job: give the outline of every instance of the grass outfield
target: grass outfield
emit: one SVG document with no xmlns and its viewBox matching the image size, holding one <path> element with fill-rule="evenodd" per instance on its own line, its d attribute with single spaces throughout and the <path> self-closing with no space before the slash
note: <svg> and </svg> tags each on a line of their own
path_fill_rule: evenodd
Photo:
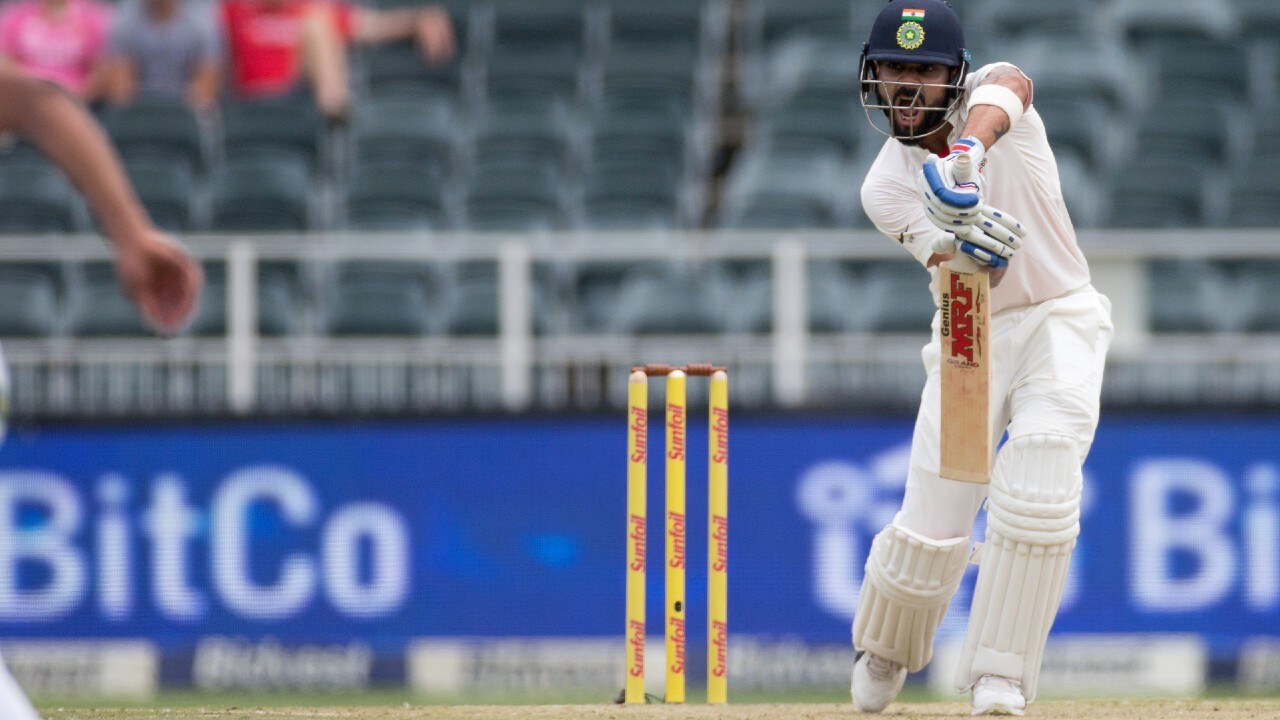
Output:
<svg viewBox="0 0 1280 720">
<path fill-rule="evenodd" d="M 850 720 L 857 715 L 848 703 L 736 704 L 716 707 L 704 705 L 657 705 L 624 707 L 610 704 L 580 705 L 402 705 L 283 707 L 59 708 L 42 707 L 44 720 L 283 720 L 313 718 L 340 720 L 566 720 L 625 720 L 631 718 L 670 720 Z M 1202 720 L 1261 720 L 1280 717 L 1280 701 L 1272 699 L 1234 700 L 1156 701 L 1049 701 L 1033 704 L 1027 716 L 1043 720 Z M 968 704 L 958 702 L 934 703 L 895 703 L 882 715 L 900 718 L 969 718 Z"/>
<path fill-rule="evenodd" d="M 339 694 L 335 693 L 302 694 L 298 693 L 246 694 L 198 692 L 166 692 L 143 707 L 120 702 L 43 700 L 37 703 L 44 720 L 286 720 L 310 718 L 341 720 L 624 720 L 632 718 L 670 720 L 852 720 L 857 717 L 843 689 L 794 695 L 734 693 L 731 705 L 714 707 L 699 704 L 675 705 L 619 706 L 594 697 L 467 698 L 464 705 L 441 698 L 424 698 L 400 689 Z M 1045 700 L 1034 703 L 1026 716 L 1042 720 L 1200 720 L 1268 720 L 1280 717 L 1280 698 L 1243 698 L 1225 686 L 1198 700 Z M 956 695 L 941 702 L 922 688 L 909 687 L 900 701 L 882 715 L 900 718 L 968 718 L 969 706 Z"/>
</svg>

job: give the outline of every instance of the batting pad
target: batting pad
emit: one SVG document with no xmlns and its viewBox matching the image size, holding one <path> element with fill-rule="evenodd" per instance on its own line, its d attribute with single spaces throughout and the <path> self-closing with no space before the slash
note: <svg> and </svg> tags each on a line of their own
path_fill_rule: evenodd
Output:
<svg viewBox="0 0 1280 720">
<path fill-rule="evenodd" d="M 853 626 L 854 647 L 903 664 L 912 672 L 921 670 L 932 658 L 934 635 L 966 569 L 970 538 L 964 537 L 939 541 L 926 538 L 900 526 L 890 524 L 875 537 L 865 567 L 865 573 Z"/>
<path fill-rule="evenodd" d="M 1072 438 L 1053 435 L 1032 435 L 1010 439 L 1000 453 L 994 468 L 987 504 L 987 538 L 980 551 L 980 565 L 965 642 L 956 679 L 957 689 L 966 691 L 980 676 L 992 674 L 1020 681 L 1027 701 L 1034 699 L 1043 650 L 1061 598 L 1071 556 L 1078 535 L 1082 483 L 1077 445 Z"/>
</svg>

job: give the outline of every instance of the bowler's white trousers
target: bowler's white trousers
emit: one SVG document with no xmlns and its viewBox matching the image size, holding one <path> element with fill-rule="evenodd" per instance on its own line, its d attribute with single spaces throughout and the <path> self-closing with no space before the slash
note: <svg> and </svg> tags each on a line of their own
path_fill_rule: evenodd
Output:
<svg viewBox="0 0 1280 720">
<path fill-rule="evenodd" d="M 1105 359 L 1113 333 L 1108 299 L 1088 286 L 1068 294 L 1035 305 L 1006 309 L 991 318 L 989 355 L 992 365 L 989 427 L 993 449 L 1007 430 L 1009 438 L 1043 433 L 1075 438 L 1082 464 L 1088 454 L 1099 418 L 1099 400 Z M 935 315 L 932 340 L 921 352 L 927 376 L 913 435 L 909 469 L 903 505 L 893 522 L 924 536 L 939 540 L 969 536 L 987 491 L 987 485 L 942 479 L 939 475 L 940 451 L 940 352 L 939 317 Z"/>
</svg>

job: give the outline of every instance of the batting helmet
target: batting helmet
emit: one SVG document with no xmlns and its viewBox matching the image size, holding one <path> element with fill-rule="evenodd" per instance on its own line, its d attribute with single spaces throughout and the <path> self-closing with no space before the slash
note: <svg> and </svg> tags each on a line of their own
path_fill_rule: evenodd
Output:
<svg viewBox="0 0 1280 720">
<path fill-rule="evenodd" d="M 942 126 L 960 98 L 963 80 L 969 68 L 969 53 L 965 48 L 963 28 L 953 9 L 943 0 L 890 0 L 875 19 L 868 41 L 864 44 L 860 70 L 862 103 L 872 124 L 883 133 L 900 140 L 912 142 L 932 133 Z M 953 68 L 949 82 L 943 85 L 947 91 L 944 105 L 935 106 L 909 105 L 896 105 L 879 92 L 882 83 L 876 75 L 876 62 L 893 62 L 942 65 Z M 931 112 L 935 117 L 934 122 L 921 129 L 895 130 L 891 117 L 894 109 L 913 109 Z M 890 121 L 887 132 L 877 124 L 871 113 L 873 109 L 881 109 Z M 922 93 L 925 85 L 916 88 Z"/>
</svg>

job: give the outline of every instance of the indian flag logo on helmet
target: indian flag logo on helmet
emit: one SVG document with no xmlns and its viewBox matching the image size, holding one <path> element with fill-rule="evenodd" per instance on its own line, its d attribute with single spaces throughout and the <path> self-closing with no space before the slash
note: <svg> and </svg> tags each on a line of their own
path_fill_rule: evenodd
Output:
<svg viewBox="0 0 1280 720">
<path fill-rule="evenodd" d="M 924 41 L 925 33 L 923 26 L 916 22 L 912 21 L 903 23 L 899 28 L 896 35 L 897 44 L 902 48 L 908 50 L 914 50 L 920 48 Z"/>
<path fill-rule="evenodd" d="M 902 19 L 904 21 L 919 21 L 925 18 L 925 9 L 906 8 L 903 10 Z"/>
</svg>

